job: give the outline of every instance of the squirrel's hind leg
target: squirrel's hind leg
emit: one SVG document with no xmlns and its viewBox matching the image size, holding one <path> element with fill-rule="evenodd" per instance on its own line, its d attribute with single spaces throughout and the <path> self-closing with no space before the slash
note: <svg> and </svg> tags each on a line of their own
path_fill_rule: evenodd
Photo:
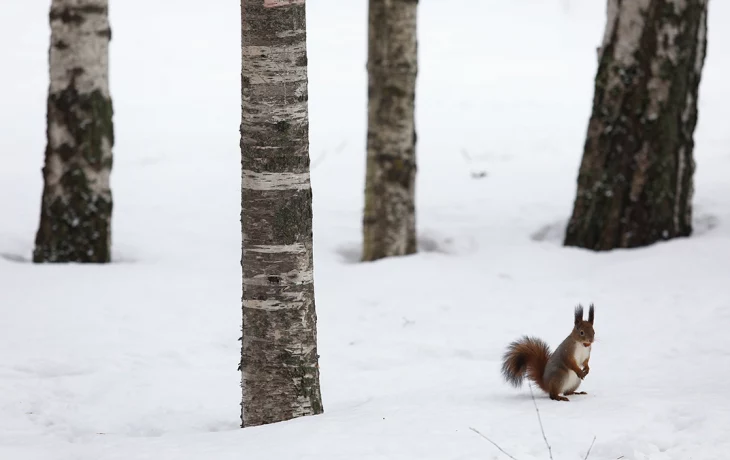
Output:
<svg viewBox="0 0 730 460">
<path fill-rule="evenodd" d="M 566 396 L 560 396 L 561 390 L 560 385 L 553 381 L 548 384 L 548 390 L 549 396 L 551 400 L 562 401 L 570 401 Z M 563 393 L 566 394 L 568 393 Z"/>
<path fill-rule="evenodd" d="M 571 395 L 586 395 L 588 394 L 584 391 L 572 391 L 564 393 L 566 396 Z"/>
</svg>

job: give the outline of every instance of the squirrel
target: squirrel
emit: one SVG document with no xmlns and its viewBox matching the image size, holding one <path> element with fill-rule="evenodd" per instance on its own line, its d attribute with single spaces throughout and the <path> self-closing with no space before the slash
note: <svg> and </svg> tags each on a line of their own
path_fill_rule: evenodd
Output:
<svg viewBox="0 0 730 460">
<path fill-rule="evenodd" d="M 550 399 L 558 401 L 570 401 L 566 396 L 573 395 L 583 395 L 588 393 L 575 391 L 589 372 L 589 361 L 592 344 L 594 340 L 594 305 L 590 304 L 588 320 L 583 321 L 583 307 L 579 304 L 574 311 L 574 327 L 571 332 L 552 354 L 549 347 L 542 339 L 525 336 L 509 345 L 503 357 L 502 374 L 506 381 L 516 387 L 520 387 L 525 377 L 532 381 L 541 389 L 549 394 Z"/>
</svg>

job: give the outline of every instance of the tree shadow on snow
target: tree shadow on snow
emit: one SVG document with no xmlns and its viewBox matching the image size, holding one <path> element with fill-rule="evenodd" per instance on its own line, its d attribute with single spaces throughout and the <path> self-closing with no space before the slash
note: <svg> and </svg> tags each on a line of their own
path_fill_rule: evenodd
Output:
<svg viewBox="0 0 730 460">
<path fill-rule="evenodd" d="M 418 253 L 434 253 L 448 255 L 458 255 L 463 253 L 476 251 L 477 242 L 472 238 L 467 238 L 462 240 L 449 236 L 441 235 L 432 231 L 423 231 L 417 236 L 418 248 Z M 362 242 L 348 242 L 339 246 L 335 251 L 339 255 L 342 262 L 348 264 L 356 264 L 361 262 L 362 246 Z"/>
<path fill-rule="evenodd" d="M 0 258 L 10 262 L 17 263 L 30 263 L 31 261 L 29 257 L 21 254 L 15 253 L 4 252 L 0 254 Z"/>
<path fill-rule="evenodd" d="M 541 227 L 530 235 L 530 239 L 537 242 L 549 242 L 555 244 L 562 245 L 567 227 L 568 219 L 562 219 Z M 692 237 L 700 236 L 710 232 L 719 226 L 719 220 L 717 216 L 709 213 L 699 212 L 695 212 L 693 219 L 693 228 Z"/>
<path fill-rule="evenodd" d="M 5 252 L 0 252 L 0 258 L 9 262 L 15 263 L 28 264 L 32 263 L 31 255 L 33 250 L 27 250 L 29 251 Z M 111 264 L 118 264 L 135 263 L 138 261 L 131 257 L 117 253 L 113 250 Z"/>
</svg>

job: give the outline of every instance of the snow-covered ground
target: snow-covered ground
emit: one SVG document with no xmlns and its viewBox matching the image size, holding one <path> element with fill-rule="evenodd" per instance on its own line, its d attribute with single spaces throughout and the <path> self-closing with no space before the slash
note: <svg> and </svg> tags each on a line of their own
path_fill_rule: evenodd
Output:
<svg viewBox="0 0 730 460">
<path fill-rule="evenodd" d="M 35 266 L 28 263 L 39 212 L 47 84 L 48 0 L 4 1 L 0 18 L 0 306 L 0 460 L 374 459 L 475 460 L 507 458 L 468 428 L 475 427 L 520 460 L 548 459 L 529 389 L 515 390 L 502 382 L 498 368 L 504 347 L 520 334 L 535 334 L 556 346 L 571 329 L 573 306 L 595 302 L 597 339 L 583 395 L 561 404 L 535 394 L 554 459 L 582 459 L 595 435 L 591 459 L 725 459 L 730 449 L 730 339 L 725 334 L 730 327 L 730 88 L 727 84 L 730 6 L 725 0 L 711 1 L 708 56 L 702 82 L 696 150 L 695 236 L 642 249 L 598 254 L 560 247 L 561 230 L 570 212 L 591 101 L 598 43 L 603 31 L 605 0 L 422 0 L 420 4 L 420 68 L 417 101 L 418 145 L 418 222 L 422 252 L 416 256 L 363 265 L 357 263 L 364 184 L 366 9 L 365 0 L 309 0 L 311 148 L 315 207 L 315 261 L 324 415 L 258 428 L 239 430 L 240 235 L 239 224 L 239 4 L 227 1 L 112 0 L 111 86 L 115 104 L 114 263 L 108 266 Z"/>
</svg>

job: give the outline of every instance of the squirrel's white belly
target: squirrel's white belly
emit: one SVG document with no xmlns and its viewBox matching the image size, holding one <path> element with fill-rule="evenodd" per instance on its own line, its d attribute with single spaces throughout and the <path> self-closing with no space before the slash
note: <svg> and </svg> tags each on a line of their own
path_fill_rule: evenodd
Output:
<svg viewBox="0 0 730 460">
<path fill-rule="evenodd" d="M 590 356 L 591 346 L 586 347 L 579 345 L 575 347 L 575 352 L 574 354 L 577 365 L 582 368 L 584 363 Z"/>
<path fill-rule="evenodd" d="M 563 394 L 575 391 L 580 385 L 581 380 L 573 370 L 567 372 L 568 373 L 563 384 L 563 388 L 561 392 Z"/>
<path fill-rule="evenodd" d="M 561 393 L 570 392 L 574 391 L 581 385 L 581 380 L 575 372 L 571 370 L 569 370 L 565 379 Z M 578 344 L 575 348 L 574 357 L 576 362 L 580 368 L 583 368 L 583 364 L 590 356 L 591 347 L 586 347 Z"/>
</svg>

